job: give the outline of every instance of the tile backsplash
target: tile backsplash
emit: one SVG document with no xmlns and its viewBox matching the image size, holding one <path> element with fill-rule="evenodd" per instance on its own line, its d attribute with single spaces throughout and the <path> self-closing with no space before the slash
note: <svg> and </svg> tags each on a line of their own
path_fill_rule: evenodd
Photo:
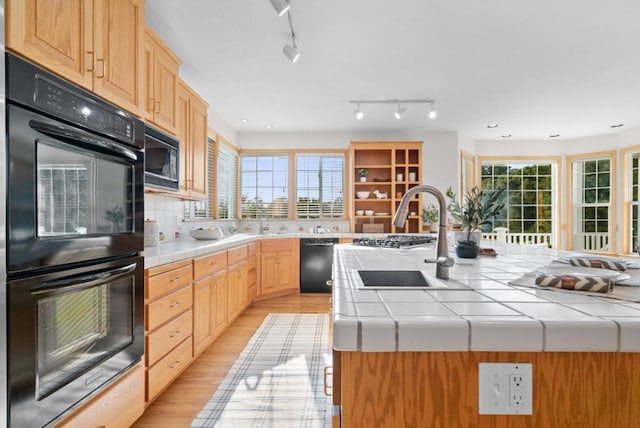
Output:
<svg viewBox="0 0 640 428">
<path fill-rule="evenodd" d="M 185 202 L 179 199 L 151 193 L 145 193 L 145 220 L 156 220 L 158 224 L 158 229 L 161 234 L 161 242 L 169 242 L 184 239 L 192 239 L 189 235 L 189 231 L 193 229 L 211 227 L 220 227 L 225 234 L 232 233 L 233 225 L 239 233 L 259 233 L 260 224 L 259 220 L 241 220 L 236 222 L 229 220 L 205 220 L 201 221 L 193 220 L 184 221 Z M 269 219 L 262 222 L 265 233 L 308 233 L 319 226 L 327 233 L 348 233 L 350 229 L 350 222 L 343 220 L 308 220 L 286 221 Z"/>
</svg>

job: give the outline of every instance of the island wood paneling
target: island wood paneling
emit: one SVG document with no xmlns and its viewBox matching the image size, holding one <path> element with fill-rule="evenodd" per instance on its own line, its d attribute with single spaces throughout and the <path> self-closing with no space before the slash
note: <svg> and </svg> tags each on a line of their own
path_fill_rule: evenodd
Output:
<svg viewBox="0 0 640 428">
<path fill-rule="evenodd" d="M 559 353 L 421 352 L 373 353 L 341 352 L 342 404 L 342 427 L 445 427 L 511 428 L 528 427 L 635 427 L 640 419 L 639 393 L 640 379 L 640 354 L 622 353 Z M 478 366 L 479 362 L 529 362 L 533 364 L 533 415 L 478 415 Z"/>
</svg>

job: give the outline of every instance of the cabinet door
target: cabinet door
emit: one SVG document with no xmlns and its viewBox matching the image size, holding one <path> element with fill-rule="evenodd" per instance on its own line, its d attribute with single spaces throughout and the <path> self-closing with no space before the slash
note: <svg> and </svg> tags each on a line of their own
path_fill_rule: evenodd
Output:
<svg viewBox="0 0 640 428">
<path fill-rule="evenodd" d="M 176 105 L 178 82 L 178 64 L 164 46 L 157 45 L 154 54 L 154 88 L 153 97 L 155 100 L 154 119 L 154 123 L 163 128 L 171 134 L 176 134 L 176 124 L 177 118 L 176 109 Z"/>
<path fill-rule="evenodd" d="M 144 7 L 144 0 L 95 0 L 94 45 L 96 54 L 93 87 L 95 92 L 136 115 L 141 115 L 143 106 L 142 97 L 143 61 Z"/>
<path fill-rule="evenodd" d="M 228 289 L 227 280 L 227 274 L 226 270 L 212 277 L 211 290 L 211 299 L 212 301 L 211 306 L 213 313 L 211 317 L 212 329 L 214 337 L 224 330 L 227 325 L 228 316 L 227 299 L 227 293 Z"/>
<path fill-rule="evenodd" d="M 212 325 L 211 321 L 212 311 L 212 302 L 210 297 L 211 293 L 211 283 L 210 279 L 205 279 L 194 284 L 193 291 L 193 313 L 194 317 L 193 326 L 193 355 L 197 356 L 209 345 L 212 339 Z"/>
<path fill-rule="evenodd" d="M 294 259 L 293 254 L 289 251 L 282 251 L 278 253 L 276 264 L 277 264 L 277 269 L 278 274 L 277 289 L 280 290 L 285 290 L 290 289 L 295 287 L 294 271 L 293 267 Z"/>
<path fill-rule="evenodd" d="M 228 299 L 229 321 L 233 320 L 241 313 L 245 306 L 247 293 L 247 279 L 246 270 L 247 264 L 244 262 L 234 266 L 234 267 L 228 270 Z"/>
<path fill-rule="evenodd" d="M 207 162 L 207 106 L 196 99 L 191 98 L 189 106 L 190 124 L 189 129 L 190 133 L 191 167 L 190 172 L 192 183 L 190 191 L 192 197 L 197 197 L 206 198 Z"/>
<path fill-rule="evenodd" d="M 278 272 L 279 268 L 277 263 L 278 255 L 274 251 L 273 253 L 262 253 L 260 257 L 261 262 L 260 265 L 260 294 L 263 295 L 276 291 L 278 282 Z"/>
<path fill-rule="evenodd" d="M 143 43 L 143 82 L 142 86 L 143 92 L 143 117 L 145 121 L 152 122 L 153 120 L 153 114 L 155 107 L 155 100 L 153 99 L 154 83 L 154 49 L 155 42 L 152 37 L 145 32 Z"/>
<path fill-rule="evenodd" d="M 6 0 L 7 25 L 6 38 L 7 47 L 73 82 L 90 90 L 92 89 L 92 74 L 94 57 L 92 36 L 93 32 L 93 0 Z"/>
<path fill-rule="evenodd" d="M 191 160 L 190 155 L 191 155 L 189 133 L 189 97 L 188 92 L 183 85 L 179 85 L 176 101 L 177 119 L 176 123 L 177 127 L 177 135 L 180 142 L 180 153 L 179 184 L 180 193 L 188 197 L 189 190 L 191 186 L 190 177 Z"/>
</svg>

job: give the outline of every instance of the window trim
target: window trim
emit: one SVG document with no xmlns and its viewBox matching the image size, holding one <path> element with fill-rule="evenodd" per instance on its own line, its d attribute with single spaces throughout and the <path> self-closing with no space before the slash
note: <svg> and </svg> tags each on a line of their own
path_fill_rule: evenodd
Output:
<svg viewBox="0 0 640 428">
<path fill-rule="evenodd" d="M 565 249 L 573 249 L 573 239 L 572 235 L 573 225 L 572 218 L 574 203 L 572 196 L 573 182 L 573 162 L 577 161 L 594 160 L 606 158 L 610 158 L 610 169 L 611 173 L 610 182 L 610 201 L 609 230 L 609 246 L 608 253 L 615 253 L 617 243 L 616 239 L 617 219 L 617 187 L 617 165 L 616 150 L 611 150 L 571 155 L 567 155 L 566 160 L 565 182 L 566 184 L 565 190 L 567 211 L 565 214 L 565 225 L 564 229 L 566 233 L 565 240 Z"/>
<path fill-rule="evenodd" d="M 240 204 L 238 199 L 240 183 L 239 168 L 240 168 L 239 161 L 240 157 L 238 148 L 217 133 L 214 133 L 211 138 L 214 140 L 215 153 L 214 154 L 215 164 L 214 177 L 215 189 L 209 192 L 208 198 L 209 200 L 209 204 L 213 206 L 213 210 L 212 215 L 214 219 L 220 219 L 219 214 L 218 181 L 218 164 L 220 148 L 222 144 L 231 151 L 235 153 L 236 157 L 236 178 L 235 176 L 236 189 L 231 190 L 235 193 L 234 204 L 234 208 L 233 212 L 237 215 L 234 218 L 224 219 L 221 220 L 230 220 L 239 219 L 239 208 Z"/>
<path fill-rule="evenodd" d="M 294 177 L 297 177 L 298 167 L 297 161 L 299 156 L 316 156 L 320 158 L 327 157 L 338 157 L 342 158 L 342 198 L 343 196 L 342 217 L 320 217 L 313 221 L 336 220 L 346 219 L 346 208 L 345 189 L 348 185 L 346 181 L 347 158 L 344 153 L 322 151 L 322 152 L 314 150 L 312 151 L 297 151 L 293 154 L 295 171 L 294 172 Z M 295 220 L 311 220 L 306 218 L 300 218 L 298 212 L 298 204 L 297 200 L 298 192 L 298 184 L 296 179 L 293 191 L 295 200 L 294 202 L 295 210 L 294 214 Z M 322 209 L 318 212 L 322 215 Z"/>
<path fill-rule="evenodd" d="M 622 227 L 620 228 L 622 241 L 620 251 L 624 254 L 632 254 L 636 252 L 631 246 L 630 238 L 631 236 L 631 206 L 632 202 L 631 187 L 632 180 L 631 173 L 631 156 L 635 154 L 640 154 L 640 145 L 634 145 L 621 149 L 622 177 L 622 210 L 621 217 Z"/>
<path fill-rule="evenodd" d="M 477 156 L 476 183 L 481 186 L 482 165 L 486 162 L 499 163 L 516 163 L 531 162 L 540 163 L 545 162 L 554 163 L 556 168 L 556 172 L 552 179 L 555 186 L 555 191 L 552 197 L 552 233 L 553 239 L 551 243 L 553 248 L 561 248 L 561 232 L 566 229 L 563 223 L 562 210 L 562 204 L 561 204 L 563 188 L 562 186 L 563 168 L 562 156 Z"/>
</svg>

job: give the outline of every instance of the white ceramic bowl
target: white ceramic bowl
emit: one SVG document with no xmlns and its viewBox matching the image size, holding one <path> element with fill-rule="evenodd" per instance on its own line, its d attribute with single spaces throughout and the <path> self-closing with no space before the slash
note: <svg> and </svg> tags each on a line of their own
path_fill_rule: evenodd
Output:
<svg viewBox="0 0 640 428">
<path fill-rule="evenodd" d="M 364 210 L 356 210 L 355 213 L 358 216 L 360 216 L 364 214 Z"/>
<path fill-rule="evenodd" d="M 370 196 L 370 192 L 368 191 L 357 191 L 356 193 L 356 197 L 359 199 L 366 199 Z"/>
<path fill-rule="evenodd" d="M 215 240 L 221 238 L 224 234 L 220 228 L 212 228 L 210 229 L 194 229 L 189 232 L 191 237 L 198 240 Z"/>
<path fill-rule="evenodd" d="M 365 215 L 369 216 L 374 215 L 374 210 L 365 210 Z"/>
</svg>

